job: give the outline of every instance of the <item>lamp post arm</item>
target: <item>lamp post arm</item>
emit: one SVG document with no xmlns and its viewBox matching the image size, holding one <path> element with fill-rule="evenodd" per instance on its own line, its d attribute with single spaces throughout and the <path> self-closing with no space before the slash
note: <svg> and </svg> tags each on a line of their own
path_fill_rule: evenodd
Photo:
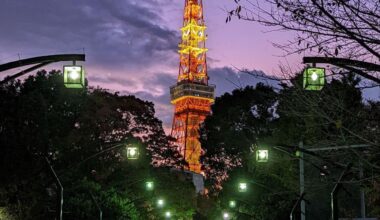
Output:
<svg viewBox="0 0 380 220">
<path fill-rule="evenodd" d="M 99 211 L 99 220 L 102 220 L 102 214 L 103 214 L 102 210 L 97 201 L 91 192 L 89 192 L 91 197 L 93 201 L 97 207 Z"/>
<path fill-rule="evenodd" d="M 124 146 L 124 144 L 117 144 L 117 145 L 107 148 L 90 156 L 85 159 L 76 165 L 79 166 L 84 163 L 91 159 L 96 157 L 102 154 L 107 152 Z"/>
<path fill-rule="evenodd" d="M 344 58 L 330 57 L 303 57 L 303 63 L 311 63 L 316 64 L 314 63 L 330 64 L 349 70 L 355 72 L 361 76 L 377 83 L 380 83 L 380 79 L 354 67 L 356 67 L 364 69 L 368 71 L 373 71 L 380 72 L 380 65 L 368 62 Z"/>
<path fill-rule="evenodd" d="M 380 71 L 380 65 L 368 62 L 356 60 L 349 59 L 345 58 L 329 57 L 303 57 L 303 63 L 319 63 L 336 65 L 353 66 L 366 69 L 370 71 Z"/>
<path fill-rule="evenodd" d="M 302 193 L 299 197 L 296 202 L 293 206 L 290 214 L 290 220 L 293 220 L 293 214 L 295 210 L 299 204 L 303 199 L 306 193 Z"/>
<path fill-rule="evenodd" d="M 35 57 L 15 61 L 3 64 L 0 64 L 0 72 L 31 65 L 35 65 L 34 66 L 12 75 L 4 78 L 1 82 L 0 80 L 0 85 L 1 85 L 5 83 L 16 78 L 24 75 L 28 73 L 44 66 L 55 62 L 70 61 L 85 61 L 85 54 L 57 54 L 55 55 L 51 55 Z"/>
</svg>

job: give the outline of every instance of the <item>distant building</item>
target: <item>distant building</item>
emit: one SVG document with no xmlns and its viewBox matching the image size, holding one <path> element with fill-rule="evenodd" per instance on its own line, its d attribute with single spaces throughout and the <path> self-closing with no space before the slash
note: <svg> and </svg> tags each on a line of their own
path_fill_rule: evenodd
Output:
<svg viewBox="0 0 380 220">
<path fill-rule="evenodd" d="M 204 184 L 204 178 L 201 174 L 190 171 L 176 169 L 172 168 L 174 169 L 171 169 L 171 172 L 175 174 L 180 178 L 185 180 L 186 181 L 191 181 L 195 187 L 196 193 L 201 193 L 201 194 L 205 191 Z"/>
</svg>

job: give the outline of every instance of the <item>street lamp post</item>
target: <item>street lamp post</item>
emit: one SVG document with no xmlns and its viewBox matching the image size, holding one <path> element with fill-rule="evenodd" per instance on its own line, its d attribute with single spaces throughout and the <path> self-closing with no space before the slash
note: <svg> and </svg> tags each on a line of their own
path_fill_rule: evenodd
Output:
<svg viewBox="0 0 380 220">
<path fill-rule="evenodd" d="M 132 160 L 138 159 L 139 155 L 139 149 L 137 147 L 133 146 L 127 145 L 127 159 Z"/>
<path fill-rule="evenodd" d="M 225 220 L 229 220 L 230 218 L 230 214 L 227 212 L 223 212 L 223 219 Z"/>
<path fill-rule="evenodd" d="M 74 65 L 64 66 L 64 84 L 66 88 L 78 88 L 76 89 L 84 88 L 85 84 L 85 76 L 84 72 L 83 67 L 75 64 L 75 60 L 73 64 Z"/>
<path fill-rule="evenodd" d="M 300 194 L 302 198 L 300 202 L 301 216 L 301 220 L 305 220 L 306 218 L 306 211 L 305 202 L 303 198 L 305 193 L 304 178 L 304 153 L 307 153 L 315 156 L 314 152 L 333 150 L 353 149 L 354 148 L 364 148 L 371 147 L 371 145 L 361 144 L 354 145 L 336 146 L 317 148 L 312 148 L 306 149 L 303 145 L 303 144 L 302 140 L 299 144 L 297 153 L 297 157 L 299 157 L 299 174 L 300 190 Z M 365 193 L 361 192 L 361 214 L 364 219 L 365 217 L 365 201 L 364 194 Z M 284 152 L 288 153 L 287 151 L 283 150 L 281 146 L 275 146 L 271 148 Z M 335 201 L 335 211 L 332 208 L 332 213 L 337 210 L 337 201 Z M 292 216 L 290 216 L 290 219 L 292 219 Z M 360 173 L 361 171 L 362 173 L 362 167 L 361 169 Z M 269 156 L 269 151 L 268 154 Z M 333 199 L 333 194 L 332 197 Z"/>
<path fill-rule="evenodd" d="M 164 199 L 161 198 L 157 200 L 157 206 L 160 208 L 164 207 L 165 202 Z"/>
<path fill-rule="evenodd" d="M 165 217 L 169 219 L 170 218 L 172 217 L 172 213 L 170 211 L 166 211 L 165 213 Z"/>
<path fill-rule="evenodd" d="M 238 191 L 241 192 L 247 192 L 248 186 L 246 182 L 240 182 L 238 185 Z"/>
<path fill-rule="evenodd" d="M 149 191 L 153 191 L 154 187 L 154 182 L 152 181 L 147 181 L 145 184 L 146 190 Z"/>
<path fill-rule="evenodd" d="M 331 57 L 303 57 L 303 63 L 324 64 L 331 64 L 348 70 L 354 72 L 359 75 L 363 77 L 373 81 L 377 83 L 380 83 L 380 79 L 372 75 L 368 74 L 368 72 L 373 71 L 380 71 L 380 65 L 378 64 L 362 61 L 349 59 L 345 58 Z"/>
<path fill-rule="evenodd" d="M 0 80 L 0 85 L 4 84 L 10 81 L 29 73 L 42 67 L 56 62 L 69 61 L 85 61 L 85 54 L 55 54 L 57 55 L 52 55 L 36 57 L 20 60 L 15 61 L 3 64 L 0 65 L 0 72 L 23 67 L 28 66 L 32 66 L 30 67 L 10 76 L 5 77 L 1 82 Z"/>
<path fill-rule="evenodd" d="M 299 173 L 300 191 L 300 195 L 303 195 L 305 190 L 304 181 L 304 154 L 301 150 L 299 160 Z M 306 218 L 305 213 L 306 215 L 306 208 L 305 201 L 303 198 L 300 202 L 301 218 L 301 220 L 305 220 Z M 299 144 L 299 148 L 302 149 L 303 149 L 303 144 L 302 140 Z"/>
<path fill-rule="evenodd" d="M 306 68 L 303 75 L 303 88 L 306 90 L 321 90 L 323 87 L 325 83 L 325 69 L 323 68 L 311 67 L 313 68 Z"/>
<path fill-rule="evenodd" d="M 269 159 L 269 154 L 268 150 L 264 149 L 258 149 L 256 152 L 256 161 L 259 162 L 267 162 Z"/>
<path fill-rule="evenodd" d="M 57 202 L 56 215 L 56 219 L 58 220 L 62 220 L 63 216 L 63 187 L 60 180 L 57 175 L 54 169 L 51 165 L 50 162 L 47 157 L 45 157 L 45 161 L 46 161 L 50 169 L 51 173 L 54 178 L 59 189 L 59 192 L 55 193 L 57 194 Z"/>
<path fill-rule="evenodd" d="M 291 211 L 290 216 L 290 220 L 293 220 L 294 215 L 293 217 L 293 215 L 294 211 L 301 201 L 303 201 L 303 199 L 305 195 L 305 193 L 304 193 L 302 194 L 301 194 L 299 198 L 298 198 Z"/>
<path fill-rule="evenodd" d="M 236 201 L 234 200 L 230 200 L 229 203 L 229 207 L 233 209 L 234 208 L 236 208 Z"/>
<path fill-rule="evenodd" d="M 91 192 L 89 192 L 92 199 L 99 211 L 99 220 L 102 220 L 103 213 L 101 208 L 97 201 Z"/>
<path fill-rule="evenodd" d="M 330 200 L 331 204 L 331 220 L 338 220 L 339 218 L 339 211 L 338 204 L 337 195 L 340 189 L 342 184 L 341 182 L 344 177 L 349 169 L 351 168 L 352 164 L 353 163 L 349 163 L 346 168 L 342 173 L 339 178 L 337 182 L 334 186 L 332 191 L 331 192 L 331 196 Z"/>
</svg>

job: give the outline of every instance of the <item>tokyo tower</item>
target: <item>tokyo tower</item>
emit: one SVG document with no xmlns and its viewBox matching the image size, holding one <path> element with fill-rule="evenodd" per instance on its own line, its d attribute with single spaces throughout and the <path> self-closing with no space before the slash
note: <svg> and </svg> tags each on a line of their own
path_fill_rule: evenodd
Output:
<svg viewBox="0 0 380 220">
<path fill-rule="evenodd" d="M 208 85 L 206 54 L 207 50 L 205 46 L 205 42 L 207 38 L 205 31 L 206 27 L 204 23 L 203 12 L 203 7 L 202 0 L 185 0 L 184 17 L 182 30 L 182 39 L 179 45 L 180 62 L 178 79 L 176 84 L 170 88 L 171 98 L 171 103 L 175 106 L 171 135 L 176 139 L 176 143 L 182 155 L 189 165 L 184 169 L 199 173 L 201 172 L 201 165 L 199 160 L 202 152 L 201 145 L 199 141 L 199 125 L 205 120 L 206 116 L 210 114 L 210 107 L 214 100 L 214 94 L 215 86 Z"/>
</svg>

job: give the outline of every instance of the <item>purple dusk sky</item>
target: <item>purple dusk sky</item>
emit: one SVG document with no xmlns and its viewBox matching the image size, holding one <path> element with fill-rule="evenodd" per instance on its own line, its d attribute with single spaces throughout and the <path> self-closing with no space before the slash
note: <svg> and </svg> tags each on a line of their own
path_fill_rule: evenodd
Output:
<svg viewBox="0 0 380 220">
<path fill-rule="evenodd" d="M 167 131 L 171 124 L 173 108 L 170 104 L 169 95 L 169 86 L 175 84 L 178 72 L 179 58 L 177 51 L 180 40 L 180 28 L 182 24 L 182 15 L 185 0 L 27 0 L 2 0 L 0 10 L 0 64 L 23 58 L 58 53 L 81 53 L 84 47 L 87 59 L 85 67 L 90 86 L 100 86 L 115 91 L 119 91 L 123 94 L 134 94 L 143 99 L 153 101 L 156 107 L 157 115 L 163 121 Z M 230 91 L 238 86 L 253 85 L 258 81 L 246 74 L 237 73 L 234 67 L 263 71 L 267 74 L 275 74 L 279 72 L 278 64 L 282 63 L 291 66 L 295 70 L 302 68 L 301 61 L 302 54 L 284 58 L 279 56 L 284 53 L 272 46 L 272 42 L 280 43 L 293 39 L 293 33 L 285 32 L 274 32 L 266 33 L 269 29 L 258 24 L 235 20 L 230 23 L 225 23 L 226 9 L 231 9 L 233 5 L 232 0 L 203 0 L 204 4 L 208 38 L 207 45 L 209 49 L 208 56 L 209 74 L 211 78 L 210 83 L 217 85 L 217 95 Z M 56 65 L 45 67 L 45 69 L 61 68 L 63 63 Z M 373 91 L 370 96 L 379 97 L 379 91 Z M 7 74 L 1 73 L 1 78 Z"/>
</svg>

